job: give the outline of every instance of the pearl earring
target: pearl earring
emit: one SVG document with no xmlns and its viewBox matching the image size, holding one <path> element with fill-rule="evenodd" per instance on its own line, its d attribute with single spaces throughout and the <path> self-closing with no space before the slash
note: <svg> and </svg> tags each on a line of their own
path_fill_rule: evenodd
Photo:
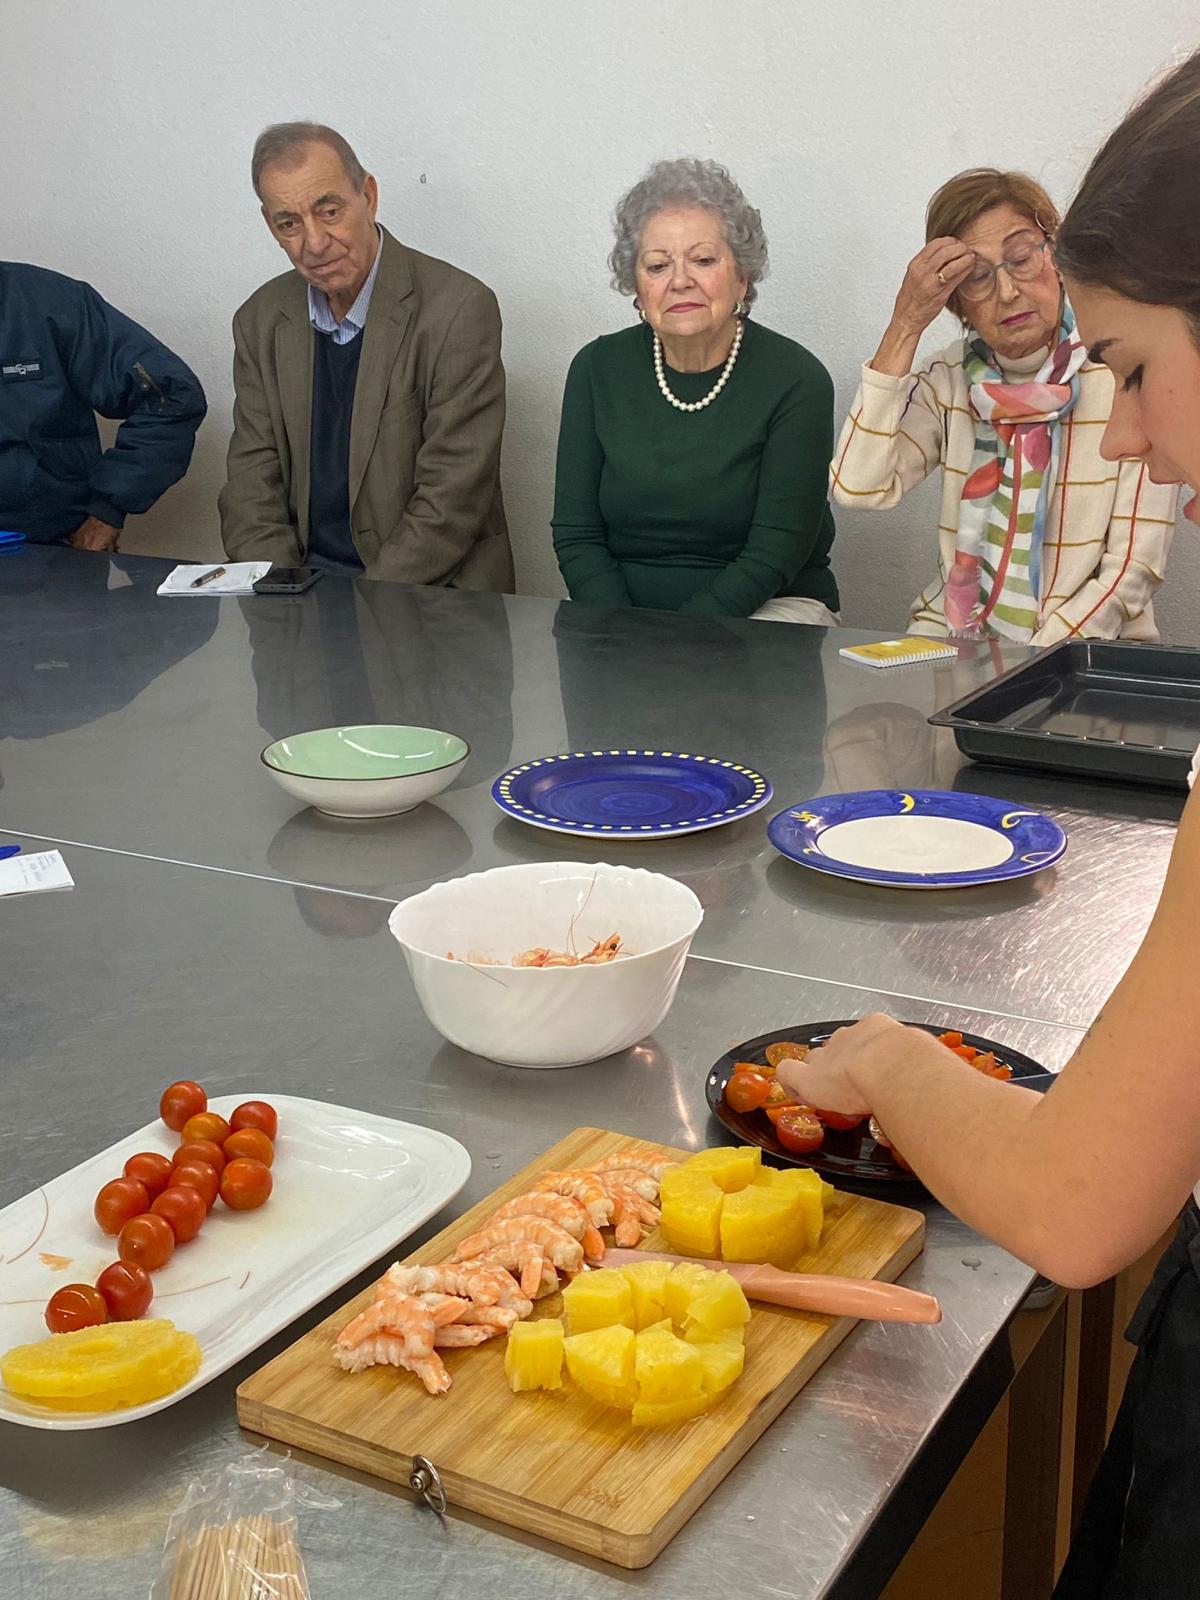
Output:
<svg viewBox="0 0 1200 1600">
<path fill-rule="evenodd" d="M 744 318 L 747 314 L 747 308 L 744 301 L 740 297 L 733 307 L 733 316 L 736 318 Z"/>
<path fill-rule="evenodd" d="M 647 320 L 644 310 L 641 305 L 640 300 L 635 296 L 633 300 L 633 307 L 636 312 L 638 317 L 643 323 Z"/>
</svg>

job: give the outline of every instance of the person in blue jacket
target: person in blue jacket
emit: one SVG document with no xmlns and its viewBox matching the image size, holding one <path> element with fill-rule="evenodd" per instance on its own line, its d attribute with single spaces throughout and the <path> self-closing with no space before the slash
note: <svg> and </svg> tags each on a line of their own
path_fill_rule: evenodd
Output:
<svg viewBox="0 0 1200 1600">
<path fill-rule="evenodd" d="M 179 357 L 86 284 L 32 265 L 0 261 L 0 531 L 22 532 L 32 542 L 65 543 L 91 550 L 115 550 L 127 515 L 145 512 L 187 469 L 206 404 L 201 382 Z M 103 452 L 95 415 L 122 420 L 112 446 Z"/>
</svg>

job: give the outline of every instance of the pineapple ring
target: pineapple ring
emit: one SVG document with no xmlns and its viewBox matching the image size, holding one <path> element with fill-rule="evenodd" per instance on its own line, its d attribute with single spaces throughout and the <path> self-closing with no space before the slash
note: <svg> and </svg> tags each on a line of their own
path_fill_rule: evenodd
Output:
<svg viewBox="0 0 1200 1600">
<path fill-rule="evenodd" d="M 0 1377 L 13 1393 L 35 1400 L 73 1402 L 88 1410 L 102 1395 L 132 1393 L 136 1399 L 117 1403 L 136 1403 L 169 1392 L 194 1375 L 200 1364 L 200 1347 L 191 1335 L 179 1333 L 171 1322 L 162 1318 L 107 1324 L 55 1335 L 36 1343 L 15 1347 L 0 1358 Z M 166 1390 L 160 1385 L 170 1376 Z"/>
</svg>

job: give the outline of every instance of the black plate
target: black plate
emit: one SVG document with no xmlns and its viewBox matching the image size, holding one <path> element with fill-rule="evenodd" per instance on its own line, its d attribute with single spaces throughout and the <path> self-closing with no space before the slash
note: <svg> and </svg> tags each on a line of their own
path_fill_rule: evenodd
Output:
<svg viewBox="0 0 1200 1600">
<path fill-rule="evenodd" d="M 1044 650 L 929 718 L 931 725 L 952 728 L 959 749 L 974 760 L 1020 767 L 1039 767 L 1092 777 L 1186 789 L 1192 757 L 1200 738 L 1200 650 L 1191 647 L 1155 645 L 1126 640 L 1071 640 Z"/>
<path fill-rule="evenodd" d="M 736 1113 L 725 1103 L 724 1090 L 737 1061 L 766 1063 L 766 1046 L 783 1041 L 812 1045 L 823 1043 L 837 1030 L 852 1024 L 844 1019 L 780 1028 L 737 1045 L 715 1062 L 706 1079 L 706 1099 L 712 1113 L 738 1141 L 758 1146 L 784 1164 L 812 1168 L 839 1185 L 862 1183 L 874 1185 L 921 1187 L 918 1179 L 895 1162 L 887 1148 L 878 1144 L 869 1134 L 866 1120 L 857 1129 L 846 1131 L 828 1129 L 821 1148 L 801 1156 L 784 1150 L 764 1112 Z M 1021 1052 L 982 1036 L 963 1032 L 963 1041 L 981 1051 L 992 1051 L 999 1061 L 1011 1067 L 1014 1080 L 1040 1092 L 1052 1085 L 1055 1075 Z M 934 1036 L 950 1030 L 950 1025 L 908 1024 Z"/>
</svg>

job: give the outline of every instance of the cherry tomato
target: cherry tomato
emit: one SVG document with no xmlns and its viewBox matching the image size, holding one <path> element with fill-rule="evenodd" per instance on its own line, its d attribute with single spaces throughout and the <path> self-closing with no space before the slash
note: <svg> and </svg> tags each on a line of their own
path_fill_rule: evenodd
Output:
<svg viewBox="0 0 1200 1600">
<path fill-rule="evenodd" d="M 746 1061 L 736 1061 L 732 1069 L 733 1074 L 745 1072 L 756 1073 L 765 1076 L 773 1076 L 775 1069 L 770 1065 Z"/>
<path fill-rule="evenodd" d="M 765 1103 L 772 1087 L 770 1080 L 766 1076 L 753 1072 L 740 1072 L 733 1075 L 726 1084 L 725 1095 L 726 1100 L 733 1112 L 744 1113 L 759 1108 Z"/>
<path fill-rule="evenodd" d="M 274 1145 L 266 1133 L 259 1129 L 247 1127 L 231 1133 L 225 1142 L 223 1149 L 227 1159 L 243 1158 L 256 1159 L 269 1168 L 274 1162 Z"/>
<path fill-rule="evenodd" d="M 153 1288 L 148 1272 L 140 1265 L 118 1260 L 100 1274 L 96 1286 L 106 1303 L 110 1317 L 118 1321 L 134 1320 L 142 1316 L 150 1306 L 153 1296 Z"/>
<path fill-rule="evenodd" d="M 777 1068 L 780 1062 L 785 1059 L 804 1059 L 809 1052 L 810 1046 L 789 1041 L 779 1041 L 767 1046 L 765 1053 L 767 1061 L 773 1068 Z"/>
<path fill-rule="evenodd" d="M 102 1294 L 90 1284 L 75 1283 L 61 1287 L 50 1298 L 44 1314 L 46 1324 L 51 1333 L 62 1333 L 107 1323 L 109 1315 L 108 1306 Z"/>
<path fill-rule="evenodd" d="M 135 1178 L 124 1177 L 107 1182 L 98 1193 L 94 1206 L 94 1214 L 97 1222 L 104 1233 L 116 1236 L 130 1218 L 147 1210 L 150 1203 L 150 1196 L 144 1184 Z"/>
<path fill-rule="evenodd" d="M 221 1146 L 211 1140 L 193 1140 L 182 1142 L 171 1158 L 171 1166 L 175 1167 L 188 1162 L 196 1162 L 209 1165 L 219 1174 L 226 1162 L 227 1157 Z"/>
<path fill-rule="evenodd" d="M 192 1188 L 200 1193 L 207 1209 L 211 1209 L 219 1192 L 220 1180 L 216 1171 L 210 1164 L 197 1162 L 186 1162 L 174 1169 L 168 1189 L 179 1186 Z"/>
<path fill-rule="evenodd" d="M 824 1129 L 815 1112 L 810 1107 L 796 1106 L 785 1111 L 775 1123 L 776 1134 L 784 1148 L 793 1153 L 805 1153 L 817 1149 L 824 1140 Z"/>
<path fill-rule="evenodd" d="M 228 1163 L 221 1176 L 220 1187 L 221 1198 L 229 1208 L 241 1211 L 256 1209 L 265 1203 L 271 1192 L 273 1184 L 269 1169 L 259 1161 L 248 1158 L 236 1158 Z"/>
<path fill-rule="evenodd" d="M 939 1035 L 940 1042 L 953 1049 L 963 1044 L 963 1036 L 961 1032 L 956 1030 L 949 1030 Z"/>
<path fill-rule="evenodd" d="M 174 1251 L 176 1240 L 170 1222 L 160 1214 L 150 1212 L 131 1219 L 122 1229 L 118 1239 L 118 1254 L 122 1262 L 136 1264 L 152 1272 L 163 1266 Z"/>
<path fill-rule="evenodd" d="M 131 1156 L 126 1162 L 123 1170 L 124 1176 L 141 1182 L 152 1199 L 162 1192 L 167 1185 L 171 1171 L 171 1161 L 163 1155 L 153 1152 L 142 1152 Z"/>
<path fill-rule="evenodd" d="M 953 1052 L 969 1063 L 974 1063 L 979 1052 L 974 1047 L 966 1044 L 955 1047 Z"/>
<path fill-rule="evenodd" d="M 170 1085 L 164 1092 L 160 1101 L 160 1115 L 165 1124 L 175 1132 L 181 1131 L 190 1117 L 204 1112 L 207 1106 L 207 1095 L 199 1084 L 191 1080 L 181 1080 Z"/>
<path fill-rule="evenodd" d="M 767 1105 L 762 1107 L 773 1126 L 777 1126 L 780 1118 L 797 1108 L 799 1102 L 793 1099 L 783 1104 L 777 1105 Z"/>
<path fill-rule="evenodd" d="M 249 1101 L 240 1105 L 234 1110 L 229 1119 L 230 1128 L 234 1131 L 253 1128 L 263 1132 L 273 1141 L 277 1138 L 278 1118 L 276 1111 L 269 1103 L 262 1101 Z"/>
<path fill-rule="evenodd" d="M 864 1119 L 864 1114 L 855 1115 L 845 1114 L 815 1108 L 817 1116 L 826 1127 L 836 1130 L 847 1131 L 858 1127 Z"/>
<path fill-rule="evenodd" d="M 186 1185 L 169 1187 L 152 1203 L 151 1212 L 167 1220 L 178 1243 L 188 1242 L 197 1235 L 207 1214 L 208 1207 L 203 1194 L 196 1189 Z"/>
<path fill-rule="evenodd" d="M 794 1106 L 800 1104 L 797 1096 L 777 1081 L 773 1081 L 770 1085 L 765 1105 L 769 1107 L 779 1107 Z"/>
<path fill-rule="evenodd" d="M 230 1127 L 226 1119 L 215 1113 L 206 1111 L 190 1117 L 182 1128 L 182 1142 L 211 1141 L 221 1146 L 230 1133 Z"/>
</svg>

